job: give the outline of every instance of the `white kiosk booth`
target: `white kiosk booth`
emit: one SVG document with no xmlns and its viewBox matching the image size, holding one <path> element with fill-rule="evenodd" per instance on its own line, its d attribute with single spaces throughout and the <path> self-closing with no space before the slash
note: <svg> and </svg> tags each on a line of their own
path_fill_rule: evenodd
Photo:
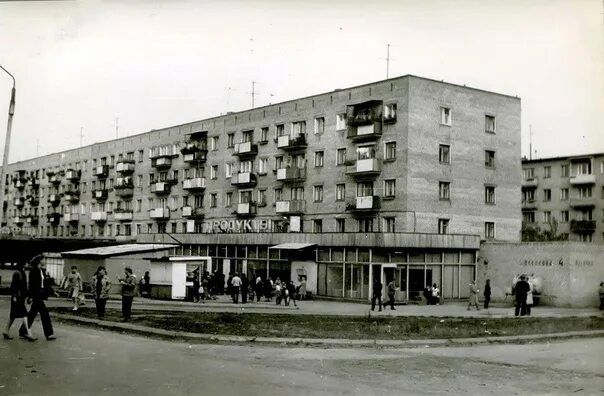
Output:
<svg viewBox="0 0 604 396">
<path fill-rule="evenodd" d="M 193 286 L 192 277 L 195 276 L 201 277 L 205 271 L 212 272 L 212 262 L 211 257 L 203 256 L 175 256 L 171 257 L 151 258 L 151 269 L 150 273 L 151 297 L 159 299 L 177 299 L 184 300 L 187 296 L 187 288 Z"/>
</svg>

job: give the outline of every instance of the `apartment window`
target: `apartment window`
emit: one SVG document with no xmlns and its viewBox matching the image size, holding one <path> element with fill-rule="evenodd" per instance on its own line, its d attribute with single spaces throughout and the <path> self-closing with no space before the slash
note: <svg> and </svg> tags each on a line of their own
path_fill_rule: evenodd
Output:
<svg viewBox="0 0 604 396">
<path fill-rule="evenodd" d="M 373 232 L 373 219 L 371 218 L 364 218 L 358 220 L 358 232 L 365 232 L 365 233 L 369 232 Z"/>
<path fill-rule="evenodd" d="M 604 199 L 604 186 L 602 186 L 601 189 L 601 198 Z"/>
<path fill-rule="evenodd" d="M 491 133 L 495 133 L 496 131 L 496 122 L 495 116 L 487 115 L 485 117 L 485 131 Z"/>
<path fill-rule="evenodd" d="M 578 214 L 578 220 L 587 220 L 591 221 L 593 218 L 593 211 L 590 209 L 584 209 L 586 210 L 581 210 Z"/>
<path fill-rule="evenodd" d="M 581 242 L 592 242 L 592 234 L 590 233 L 583 233 L 579 235 L 579 237 Z"/>
<path fill-rule="evenodd" d="M 260 141 L 264 142 L 268 141 L 268 137 L 269 129 L 268 127 L 264 127 L 262 128 L 261 129 L 261 134 Z"/>
<path fill-rule="evenodd" d="M 210 198 L 210 207 L 212 208 L 216 208 L 217 206 L 218 198 L 217 193 L 211 193 Z"/>
<path fill-rule="evenodd" d="M 439 162 L 445 164 L 449 164 L 450 162 L 450 146 L 448 145 L 441 145 L 443 144 L 439 145 Z"/>
<path fill-rule="evenodd" d="M 570 222 L 569 221 L 569 211 L 564 210 L 566 211 L 561 211 L 560 214 L 561 222 L 566 223 Z"/>
<path fill-rule="evenodd" d="M 275 188 L 274 191 L 274 198 L 275 202 L 280 201 L 282 201 L 282 188 Z"/>
<path fill-rule="evenodd" d="M 346 148 L 339 148 L 341 149 L 337 149 L 337 161 L 336 165 L 344 165 L 346 161 Z"/>
<path fill-rule="evenodd" d="M 285 129 L 283 124 L 278 124 L 280 125 L 276 125 L 276 131 L 277 137 L 286 135 L 285 134 Z"/>
<path fill-rule="evenodd" d="M 450 182 L 439 182 L 439 199 L 442 200 L 449 200 L 450 198 Z"/>
<path fill-rule="evenodd" d="M 217 136 L 212 136 L 210 140 L 210 149 L 211 151 L 215 151 L 218 150 L 218 141 L 219 137 Z"/>
<path fill-rule="evenodd" d="M 561 176 L 564 177 L 569 177 L 569 168 L 567 164 L 562 164 L 561 167 Z"/>
<path fill-rule="evenodd" d="M 324 152 L 322 151 L 318 151 L 314 153 L 314 163 L 315 167 L 323 167 L 324 163 Z"/>
<path fill-rule="evenodd" d="M 226 178 L 230 178 L 232 177 L 232 173 L 233 165 L 232 163 L 225 163 L 225 176 Z"/>
<path fill-rule="evenodd" d="M 258 205 L 266 206 L 266 190 L 264 189 L 260 189 L 259 191 L 258 189 L 257 201 Z"/>
<path fill-rule="evenodd" d="M 495 166 L 495 151 L 485 150 L 485 167 L 488 168 L 494 168 Z"/>
<path fill-rule="evenodd" d="M 341 233 L 345 232 L 345 219 L 338 219 L 340 218 L 336 219 L 336 232 L 340 232 Z"/>
<path fill-rule="evenodd" d="M 225 207 L 229 207 L 233 204 L 232 203 L 233 192 L 227 192 L 225 195 Z"/>
<path fill-rule="evenodd" d="M 344 201 L 345 199 L 345 184 L 336 184 L 336 201 Z"/>
<path fill-rule="evenodd" d="M 197 208 L 202 208 L 203 206 L 203 195 L 195 195 L 194 198 L 194 207 Z"/>
<path fill-rule="evenodd" d="M 396 120 L 396 115 L 397 107 L 396 103 L 390 103 L 392 104 L 388 104 L 384 105 L 383 116 L 384 121 L 387 122 L 391 122 Z"/>
<path fill-rule="evenodd" d="M 438 219 L 438 233 L 441 234 L 447 234 L 449 229 L 449 219 Z"/>
<path fill-rule="evenodd" d="M 548 223 L 552 222 L 551 221 L 551 211 L 544 211 L 543 214 L 543 222 Z"/>
<path fill-rule="evenodd" d="M 387 232 L 395 232 L 395 218 L 393 217 L 385 217 L 384 220 L 384 231 Z"/>
<path fill-rule="evenodd" d="M 323 200 L 323 186 L 321 185 L 315 185 L 317 186 L 313 186 L 313 198 L 314 202 L 322 202 Z"/>
<path fill-rule="evenodd" d="M 441 107 L 441 124 L 450 126 L 452 117 L 451 116 L 451 109 L 447 107 Z"/>
<path fill-rule="evenodd" d="M 560 193 L 560 200 L 563 201 L 567 201 L 569 198 L 569 189 L 567 188 L 561 188 Z"/>
<path fill-rule="evenodd" d="M 534 223 L 535 221 L 535 212 L 523 212 L 523 222 L 528 223 Z"/>
<path fill-rule="evenodd" d="M 212 165 L 210 171 L 210 178 L 213 180 L 217 179 L 218 167 L 218 165 Z"/>
<path fill-rule="evenodd" d="M 544 166 L 544 179 L 551 178 L 551 166 Z"/>
<path fill-rule="evenodd" d="M 494 205 L 495 203 L 495 187 L 493 186 L 485 186 L 485 203 Z"/>
<path fill-rule="evenodd" d="M 534 168 L 524 168 L 523 171 L 523 176 L 525 180 L 530 180 L 534 179 Z"/>
<path fill-rule="evenodd" d="M 313 232 L 316 233 L 321 233 L 322 231 L 322 220 L 318 219 L 320 220 L 313 220 Z"/>
<path fill-rule="evenodd" d="M 387 160 L 392 160 L 396 159 L 396 142 L 386 142 L 385 144 L 385 148 L 384 159 Z"/>
<path fill-rule="evenodd" d="M 592 173 L 591 165 L 591 161 L 583 161 L 585 162 L 580 162 L 576 164 L 577 174 L 580 175 L 591 175 Z"/>
<path fill-rule="evenodd" d="M 306 121 L 300 121 L 296 122 L 293 122 L 291 126 L 291 135 L 292 137 L 296 137 L 306 133 Z"/>
<path fill-rule="evenodd" d="M 578 198 L 582 199 L 587 198 L 591 198 L 592 196 L 592 187 L 588 186 L 583 186 L 585 187 L 580 187 L 578 190 Z"/>
<path fill-rule="evenodd" d="M 395 196 L 395 192 L 396 188 L 395 187 L 395 179 L 391 179 L 389 180 L 385 180 L 384 183 L 384 197 L 390 198 L 394 198 Z"/>
<path fill-rule="evenodd" d="M 268 159 L 266 158 L 261 158 L 259 161 L 258 172 L 259 174 L 264 175 L 267 173 L 268 167 Z"/>
<path fill-rule="evenodd" d="M 551 201 L 551 189 L 545 189 L 543 190 L 544 196 L 544 201 L 547 202 Z"/>
<path fill-rule="evenodd" d="M 320 134 L 324 133 L 325 125 L 325 118 L 323 117 L 316 117 L 314 121 L 314 133 L 316 134 Z"/>
<path fill-rule="evenodd" d="M 229 148 L 233 148 L 235 144 L 235 133 L 229 133 L 227 136 L 227 147 Z"/>
<path fill-rule="evenodd" d="M 495 223 L 493 222 L 485 222 L 485 238 L 488 239 L 494 239 L 495 237 Z"/>
<path fill-rule="evenodd" d="M 346 113 L 341 113 L 336 115 L 336 130 L 343 130 L 347 128 L 347 124 Z"/>
</svg>

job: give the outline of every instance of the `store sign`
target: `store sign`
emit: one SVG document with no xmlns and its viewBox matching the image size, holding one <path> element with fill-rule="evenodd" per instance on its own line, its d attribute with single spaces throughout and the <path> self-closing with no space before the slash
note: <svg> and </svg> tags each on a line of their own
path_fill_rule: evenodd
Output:
<svg viewBox="0 0 604 396">
<path fill-rule="evenodd" d="M 240 220 L 210 220 L 202 222 L 202 233 L 251 233 L 274 232 L 279 232 L 282 227 L 283 220 L 263 219 L 249 219 L 247 220 L 244 219 Z"/>
</svg>

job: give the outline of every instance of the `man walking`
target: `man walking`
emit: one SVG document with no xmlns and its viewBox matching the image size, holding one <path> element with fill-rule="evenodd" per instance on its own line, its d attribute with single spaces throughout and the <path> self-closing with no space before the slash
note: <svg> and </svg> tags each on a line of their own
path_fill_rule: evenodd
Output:
<svg viewBox="0 0 604 396">
<path fill-rule="evenodd" d="M 237 272 L 236 271 L 234 275 L 231 279 L 230 286 L 231 287 L 232 299 L 234 304 L 238 304 L 239 294 L 241 289 L 242 281 Z"/>
<path fill-rule="evenodd" d="M 484 295 L 484 309 L 488 309 L 489 307 L 490 299 L 491 295 L 491 291 L 490 280 L 488 279 L 487 278 L 486 282 L 483 295 Z"/>
<path fill-rule="evenodd" d="M 31 307 L 28 314 L 28 323 L 30 330 L 38 313 L 40 313 L 43 329 L 46 339 L 50 341 L 56 339 L 47 307 L 45 305 L 44 300 L 46 297 L 46 293 L 44 289 L 44 281 L 45 275 L 43 270 L 40 265 L 43 258 L 41 255 L 37 255 L 30 262 L 29 282 L 28 293 L 28 303 L 31 303 Z M 27 329 L 22 325 L 19 331 L 20 336 L 27 338 Z"/>
<path fill-rule="evenodd" d="M 380 313 L 382 310 L 382 284 L 377 277 L 374 279 L 373 288 L 372 305 L 371 310 L 374 311 L 376 303 L 376 299 L 377 300 Z"/>
<path fill-rule="evenodd" d="M 388 283 L 387 287 L 387 290 L 389 299 L 388 304 L 391 308 L 391 310 L 395 310 L 394 305 L 396 288 L 395 281 L 395 279 L 393 279 Z"/>
<path fill-rule="evenodd" d="M 119 282 L 122 286 L 122 308 L 123 320 L 126 321 L 130 320 L 131 316 L 131 309 L 134 297 L 136 294 L 136 290 L 137 280 L 130 267 L 126 267 L 124 271 L 126 275 L 122 278 L 117 277 Z"/>
<path fill-rule="evenodd" d="M 526 311 L 526 306 L 527 296 L 530 289 L 530 286 L 526 280 L 526 276 L 522 275 L 520 278 L 520 281 L 517 282 L 515 286 L 514 291 L 516 303 L 515 312 L 515 316 L 525 316 L 527 312 Z"/>
</svg>

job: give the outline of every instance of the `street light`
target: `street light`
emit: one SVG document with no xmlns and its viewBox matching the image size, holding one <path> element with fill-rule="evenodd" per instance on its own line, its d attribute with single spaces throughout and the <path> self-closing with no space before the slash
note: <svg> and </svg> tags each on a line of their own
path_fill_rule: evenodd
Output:
<svg viewBox="0 0 604 396">
<path fill-rule="evenodd" d="M 15 106 L 15 99 L 16 95 L 15 80 L 14 76 L 7 70 L 2 66 L 0 64 L 0 68 L 5 72 L 12 78 L 13 82 L 13 86 L 11 92 L 11 97 L 9 106 L 7 128 L 5 141 L 3 162 L 2 167 L 0 170 L 0 229 L 2 228 L 2 224 L 4 211 L 4 197 L 6 172 L 8 164 L 8 160 L 10 147 L 10 143 L 12 124 Z"/>
</svg>

